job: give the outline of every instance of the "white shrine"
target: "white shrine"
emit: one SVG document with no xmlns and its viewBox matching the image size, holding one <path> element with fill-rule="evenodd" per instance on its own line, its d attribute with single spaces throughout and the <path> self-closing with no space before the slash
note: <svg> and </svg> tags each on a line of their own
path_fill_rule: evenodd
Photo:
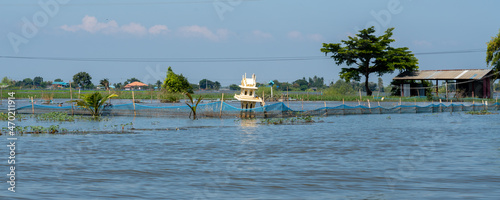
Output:
<svg viewBox="0 0 500 200">
<path fill-rule="evenodd" d="M 238 86 L 242 89 L 240 95 L 235 94 L 235 98 L 239 101 L 241 102 L 241 108 L 244 109 L 250 109 L 255 108 L 256 104 L 258 102 L 262 103 L 263 101 L 260 97 L 256 97 L 256 91 L 259 87 L 256 87 L 256 78 L 255 74 L 252 74 L 252 78 L 246 78 L 246 73 L 242 78 L 241 85 Z"/>
</svg>

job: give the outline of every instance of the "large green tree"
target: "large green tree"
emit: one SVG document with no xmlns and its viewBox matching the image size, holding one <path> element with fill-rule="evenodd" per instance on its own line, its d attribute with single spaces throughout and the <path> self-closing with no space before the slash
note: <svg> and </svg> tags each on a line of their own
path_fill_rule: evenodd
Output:
<svg viewBox="0 0 500 200">
<path fill-rule="evenodd" d="M 213 81 L 205 79 L 203 79 L 199 81 L 199 84 L 200 88 L 207 90 L 208 89 L 212 89 L 216 90 L 220 89 L 221 85 L 218 81 L 213 82 Z"/>
<path fill-rule="evenodd" d="M 170 66 L 169 67 L 167 72 L 167 76 L 163 83 L 162 88 L 164 88 L 168 90 L 166 91 L 173 92 L 192 92 L 192 88 L 187 79 L 181 74 L 179 75 L 174 73 Z"/>
<path fill-rule="evenodd" d="M 42 86 L 43 80 L 43 78 L 39 76 L 35 77 L 33 80 L 33 84 L 36 86 Z"/>
<path fill-rule="evenodd" d="M 374 27 L 370 27 L 370 28 L 362 30 L 354 37 L 348 36 L 349 40 L 342 40 L 341 43 L 323 43 L 323 48 L 320 50 L 326 55 L 331 54 L 337 65 L 347 64 L 348 68 L 341 68 L 340 77 L 348 82 L 352 79 L 360 82 L 361 76 L 365 76 L 365 87 L 368 95 L 372 95 L 372 92 L 369 87 L 369 76 L 373 73 L 377 73 L 379 77 L 387 73 L 393 73 L 396 69 L 401 71 L 399 72 L 418 70 L 418 60 L 406 47 L 400 48 L 393 48 L 390 44 L 396 40 L 391 39 L 393 28 L 387 29 L 383 35 L 379 36 L 374 35 L 375 31 Z"/>
<path fill-rule="evenodd" d="M 89 88 L 93 85 L 91 81 L 92 77 L 86 72 L 79 72 L 73 76 L 73 82 L 81 88 Z"/>
<path fill-rule="evenodd" d="M 487 44 L 487 54 L 486 61 L 489 66 L 493 67 L 494 71 L 498 73 L 499 71 L 500 73 L 500 30 L 498 34 L 496 37 L 492 37 L 492 38 Z M 499 75 L 495 76 L 498 77 L 498 76 Z"/>
</svg>

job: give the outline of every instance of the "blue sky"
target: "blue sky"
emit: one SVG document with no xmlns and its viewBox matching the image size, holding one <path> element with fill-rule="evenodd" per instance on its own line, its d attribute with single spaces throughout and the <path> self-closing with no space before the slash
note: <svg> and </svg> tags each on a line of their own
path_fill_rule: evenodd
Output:
<svg viewBox="0 0 500 200">
<path fill-rule="evenodd" d="M 115 0 L 108 1 L 80 0 L 42 0 L 49 8 L 38 5 L 37 1 L 0 1 L 0 56 L 80 58 L 165 58 L 189 60 L 193 58 L 252 58 L 275 57 L 314 57 L 310 60 L 264 61 L 254 62 L 173 62 L 147 62 L 59 61 L 0 58 L 0 77 L 6 76 L 17 80 L 41 76 L 46 80 L 62 79 L 68 82 L 76 72 L 85 71 L 91 75 L 95 84 L 102 78 L 109 78 L 111 83 L 122 82 L 132 77 L 151 83 L 164 78 L 169 65 L 175 72 L 184 74 L 190 82 L 195 83 L 204 78 L 221 82 L 223 86 L 239 82 L 243 73 L 255 73 L 259 82 L 266 82 L 272 79 L 291 82 L 297 79 L 316 75 L 324 77 L 326 81 L 339 80 L 338 74 L 342 66 L 336 66 L 332 59 L 323 58 L 320 49 L 323 43 L 337 43 L 367 26 L 375 25 L 381 32 L 390 27 L 395 27 L 394 36 L 396 47 L 406 46 L 415 53 L 468 50 L 484 50 L 491 37 L 497 34 L 500 28 L 499 1 L 491 0 L 474 1 L 470 0 L 359 0 L 349 1 L 327 0 L 235 0 L 231 1 L 213 0 Z M 486 68 L 485 51 L 459 54 L 418 55 L 420 69 L 463 69 Z M 396 74 L 383 76 L 386 85 Z M 36 28 L 36 33 L 26 29 L 31 23 Z M 370 81 L 377 81 L 374 73 Z"/>
</svg>

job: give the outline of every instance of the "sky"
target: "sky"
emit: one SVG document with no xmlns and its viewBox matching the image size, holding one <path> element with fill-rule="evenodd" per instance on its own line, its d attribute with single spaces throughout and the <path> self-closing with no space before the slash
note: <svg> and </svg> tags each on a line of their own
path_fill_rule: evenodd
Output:
<svg viewBox="0 0 500 200">
<path fill-rule="evenodd" d="M 58 78 L 69 81 L 73 75 L 81 71 L 89 72 L 95 85 L 103 78 L 108 78 L 111 83 L 122 82 L 134 77 L 146 83 L 152 83 L 165 78 L 167 69 L 170 65 L 175 73 L 182 73 L 193 84 L 205 78 L 220 82 L 224 86 L 239 83 L 243 74 L 256 74 L 258 82 L 264 83 L 273 80 L 292 82 L 297 79 L 315 76 L 324 77 L 327 83 L 338 80 L 340 69 L 346 65 L 337 66 L 334 61 L 320 52 L 323 43 L 337 43 L 365 28 L 375 26 L 378 36 L 388 28 L 394 27 L 394 47 L 409 47 L 419 60 L 419 66 L 421 70 L 444 69 L 485 69 L 486 43 L 500 31 L 499 0 L 474 1 L 470 0 L 283 0 L 111 0 L 107 1 L 87 0 L 22 0 L 14 1 L 0 0 L 0 76 L 18 80 L 40 76 L 46 81 Z M 382 76 L 386 86 L 397 73 Z M 432 52 L 456 52 L 471 51 L 466 53 L 436 54 Z M 376 82 L 378 77 L 373 73 L 369 81 Z"/>
</svg>

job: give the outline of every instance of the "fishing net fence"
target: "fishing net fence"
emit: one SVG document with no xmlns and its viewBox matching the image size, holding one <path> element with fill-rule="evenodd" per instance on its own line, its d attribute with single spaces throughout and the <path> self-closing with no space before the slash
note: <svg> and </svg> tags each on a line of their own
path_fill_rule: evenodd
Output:
<svg viewBox="0 0 500 200">
<path fill-rule="evenodd" d="M 500 107 L 500 103 L 488 104 L 487 102 L 479 104 L 475 103 L 467 105 L 454 103 L 448 104 L 440 103 L 424 105 L 397 105 L 390 107 L 358 105 L 356 106 L 343 104 L 335 106 L 326 106 L 313 109 L 293 109 L 281 102 L 251 109 L 241 109 L 227 103 L 219 101 L 211 103 L 199 104 L 196 109 L 197 117 L 241 117 L 245 118 L 250 117 L 262 118 L 271 117 L 319 116 L 338 115 L 382 114 L 428 113 L 481 111 L 498 111 Z M 139 116 L 162 117 L 188 117 L 192 111 L 187 105 L 171 106 L 151 106 L 131 103 L 125 104 L 114 105 L 103 108 L 103 115 L 108 116 Z M 62 106 L 36 105 L 19 106 L 16 111 L 21 114 L 32 114 L 52 112 L 65 112 L 69 114 L 76 114 L 85 115 L 89 112 L 83 108 L 74 106 Z"/>
</svg>

